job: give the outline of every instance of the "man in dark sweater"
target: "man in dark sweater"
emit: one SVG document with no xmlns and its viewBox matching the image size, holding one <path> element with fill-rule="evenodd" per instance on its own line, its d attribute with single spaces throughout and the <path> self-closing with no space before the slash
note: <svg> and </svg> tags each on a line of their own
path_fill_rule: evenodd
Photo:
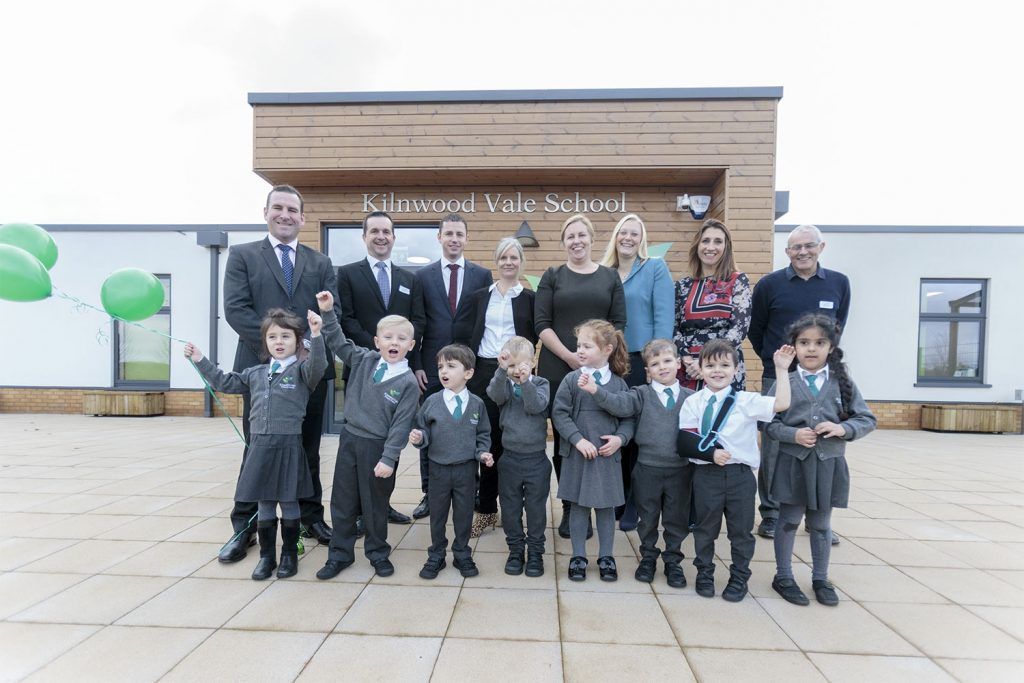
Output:
<svg viewBox="0 0 1024 683">
<path fill-rule="evenodd" d="M 850 286 L 848 278 L 844 274 L 821 267 L 819 257 L 825 247 L 821 232 L 814 225 L 800 225 L 789 234 L 786 250 L 792 264 L 765 276 L 756 284 L 753 293 L 751 321 L 748 336 L 754 350 L 763 361 L 762 394 L 768 394 L 774 386 L 776 380 L 772 357 L 775 350 L 788 342 L 787 329 L 797 318 L 807 313 L 820 313 L 836 319 L 841 329 L 845 328 L 850 305 Z M 779 509 L 778 504 L 770 499 L 765 476 L 774 466 L 778 445 L 762 432 L 761 465 L 758 474 L 759 511 L 762 520 L 757 533 L 764 538 L 773 538 Z M 838 544 L 838 537 L 833 534 L 833 543 Z"/>
<path fill-rule="evenodd" d="M 428 495 L 430 512 L 431 544 L 426 562 L 419 575 L 425 579 L 434 579 L 446 565 L 446 525 L 451 510 L 455 534 L 452 550 L 455 566 L 464 577 L 476 576 L 479 572 L 472 558 L 469 543 L 473 514 L 473 501 L 475 493 L 477 461 L 489 467 L 493 466 L 493 457 L 488 451 L 490 447 L 490 426 L 483 400 L 467 391 L 466 384 L 474 373 L 475 356 L 469 348 L 460 344 L 452 344 L 442 348 L 437 354 L 437 370 L 443 390 L 424 399 L 416 418 L 416 428 L 409 433 L 409 442 L 421 449 L 428 449 L 430 461 Z"/>
</svg>

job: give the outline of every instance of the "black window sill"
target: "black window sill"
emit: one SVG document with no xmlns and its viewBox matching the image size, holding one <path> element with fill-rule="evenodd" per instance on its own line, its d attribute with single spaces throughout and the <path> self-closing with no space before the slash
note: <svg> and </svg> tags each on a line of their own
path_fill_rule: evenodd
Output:
<svg viewBox="0 0 1024 683">
<path fill-rule="evenodd" d="M 914 384 L 913 387 L 928 388 L 953 388 L 978 389 L 991 388 L 992 385 L 983 383 L 946 381 L 939 380 L 937 381 L 920 381 Z"/>
</svg>

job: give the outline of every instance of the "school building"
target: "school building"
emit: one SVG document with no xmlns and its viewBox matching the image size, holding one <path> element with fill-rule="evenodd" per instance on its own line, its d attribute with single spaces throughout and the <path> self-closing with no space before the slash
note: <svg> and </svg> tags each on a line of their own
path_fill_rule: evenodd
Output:
<svg viewBox="0 0 1024 683">
<path fill-rule="evenodd" d="M 774 224 L 785 211 L 788 196 L 775 188 L 777 114 L 782 87 L 729 88 L 341 93 L 255 93 L 248 95 L 253 111 L 254 171 L 270 184 L 292 184 L 304 194 L 306 223 L 299 239 L 326 252 L 337 267 L 365 256 L 359 222 L 368 211 L 386 210 L 396 221 L 395 263 L 413 270 L 440 257 L 435 221 L 446 213 L 462 213 L 470 228 L 466 257 L 485 266 L 493 265 L 493 248 L 502 236 L 519 235 L 526 246 L 528 280 L 565 259 L 557 239 L 562 221 L 575 212 L 588 214 L 598 230 L 593 253 L 599 259 L 615 222 L 626 212 L 644 217 L 651 245 L 661 245 L 673 275 L 686 273 L 686 247 L 701 222 L 685 204 L 710 198 L 705 216 L 723 220 L 732 230 L 738 267 L 755 280 L 784 262 L 785 231 Z M 1024 371 L 1011 361 L 1022 322 L 1006 311 L 1024 292 L 1009 273 L 1024 236 L 1019 229 L 973 233 L 969 227 L 941 233 L 950 245 L 933 242 L 932 234 L 843 226 L 840 231 L 824 227 L 828 244 L 822 263 L 850 275 L 855 297 L 845 343 L 856 378 L 887 426 L 919 428 L 923 404 L 999 404 L 1020 423 L 1020 388 L 1024 388 Z M 57 296 L 31 305 L 0 302 L 0 313 L 27 331 L 31 358 L 0 376 L 0 412 L 114 412 L 133 409 L 195 416 L 210 408 L 198 376 L 181 356 L 179 344 L 145 330 L 110 322 L 100 314 Z M 60 290 L 97 305 L 100 283 L 113 269 L 135 265 L 160 276 L 168 291 L 165 309 L 142 324 L 214 350 L 223 367 L 230 367 L 237 338 L 224 321 L 219 293 L 228 246 L 261 238 L 265 224 L 219 225 L 49 226 L 62 255 L 51 275 Z M 933 303 L 953 301 L 924 282 L 955 278 L 957 313 L 931 320 Z M 887 278 L 877 268 L 905 240 L 912 244 Z M 344 407 L 340 390 L 332 394 L 327 429 L 335 429 Z M 960 332 L 944 367 L 938 360 L 941 334 Z M 24 356 L 25 340 L 6 336 L 0 347 L 5 356 Z M 748 369 L 755 389 L 761 369 L 748 347 Z M 986 241 L 994 241 L 987 260 L 967 254 Z M 981 282 L 980 314 L 968 306 L 975 283 Z M 92 257 L 99 245 L 117 242 L 99 263 Z M 978 360 L 960 362 L 962 350 L 972 345 Z M 921 296 L 929 305 L 918 314 L 907 307 Z M 926 331 L 924 351 L 916 351 L 919 328 Z M 229 410 L 241 403 L 227 398 Z"/>
</svg>

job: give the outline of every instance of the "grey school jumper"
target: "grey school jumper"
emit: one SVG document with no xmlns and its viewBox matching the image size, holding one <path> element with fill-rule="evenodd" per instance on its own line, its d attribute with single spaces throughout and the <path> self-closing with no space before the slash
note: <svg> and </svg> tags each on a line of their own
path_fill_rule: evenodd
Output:
<svg viewBox="0 0 1024 683">
<path fill-rule="evenodd" d="M 674 408 L 668 409 L 663 406 L 660 399 L 649 384 L 631 388 L 625 392 L 610 392 L 601 386 L 594 395 L 595 401 L 608 412 L 618 417 L 635 417 L 636 423 L 633 441 L 638 447 L 638 462 L 649 466 L 678 468 L 687 464 L 686 460 L 679 457 L 676 452 L 676 445 L 680 411 L 683 401 L 695 392 L 681 386 Z"/>
<path fill-rule="evenodd" d="M 531 453 L 545 450 L 547 438 L 547 416 L 550 397 L 550 385 L 547 379 L 537 376 L 533 376 L 521 385 L 521 396 L 515 396 L 506 370 L 499 367 L 496 371 L 486 390 L 487 394 L 500 408 L 500 422 L 503 447 L 519 453 Z"/>
<path fill-rule="evenodd" d="M 430 511 L 431 545 L 427 552 L 430 557 L 444 559 L 447 546 L 446 527 L 450 511 L 455 530 L 451 553 L 457 561 L 471 558 L 469 543 L 473 514 L 473 504 L 476 486 L 477 461 L 490 447 L 490 424 L 483 401 L 470 393 L 461 418 L 455 419 L 444 402 L 443 391 L 430 395 L 423 403 L 417 416 L 416 427 L 422 431 L 423 439 L 418 448 L 429 448 L 428 499 Z"/>
</svg>

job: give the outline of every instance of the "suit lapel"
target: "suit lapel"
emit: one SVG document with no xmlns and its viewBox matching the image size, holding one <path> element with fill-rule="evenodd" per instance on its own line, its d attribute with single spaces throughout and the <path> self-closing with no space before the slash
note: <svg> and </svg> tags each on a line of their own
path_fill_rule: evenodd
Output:
<svg viewBox="0 0 1024 683">
<path fill-rule="evenodd" d="M 307 258 L 307 254 L 305 252 L 307 248 L 300 244 L 296 247 L 296 260 L 293 272 L 293 293 L 297 290 Z"/>
<path fill-rule="evenodd" d="M 400 277 L 400 271 L 392 262 L 391 275 L 391 293 L 389 303 L 395 302 L 399 292 L 399 288 L 403 283 Z M 389 309 L 390 311 L 390 304 Z"/>
<path fill-rule="evenodd" d="M 448 304 L 448 296 L 445 288 L 444 279 L 444 268 L 442 264 L 442 259 L 429 266 L 433 271 L 426 279 L 428 285 L 434 288 L 436 298 L 443 303 L 442 307 L 450 321 L 452 318 L 450 308 Z"/>
<path fill-rule="evenodd" d="M 282 269 L 274 248 L 267 237 L 262 242 L 261 252 L 268 268 L 283 291 L 290 297 L 284 278 Z M 293 276 L 293 285 L 295 280 Z"/>
<path fill-rule="evenodd" d="M 368 261 L 364 257 L 359 264 L 358 269 L 366 280 L 370 290 L 374 293 L 376 299 L 383 310 L 387 310 L 375 276 Z M 392 263 L 392 284 L 395 280 L 394 273 L 394 267 Z"/>
</svg>

